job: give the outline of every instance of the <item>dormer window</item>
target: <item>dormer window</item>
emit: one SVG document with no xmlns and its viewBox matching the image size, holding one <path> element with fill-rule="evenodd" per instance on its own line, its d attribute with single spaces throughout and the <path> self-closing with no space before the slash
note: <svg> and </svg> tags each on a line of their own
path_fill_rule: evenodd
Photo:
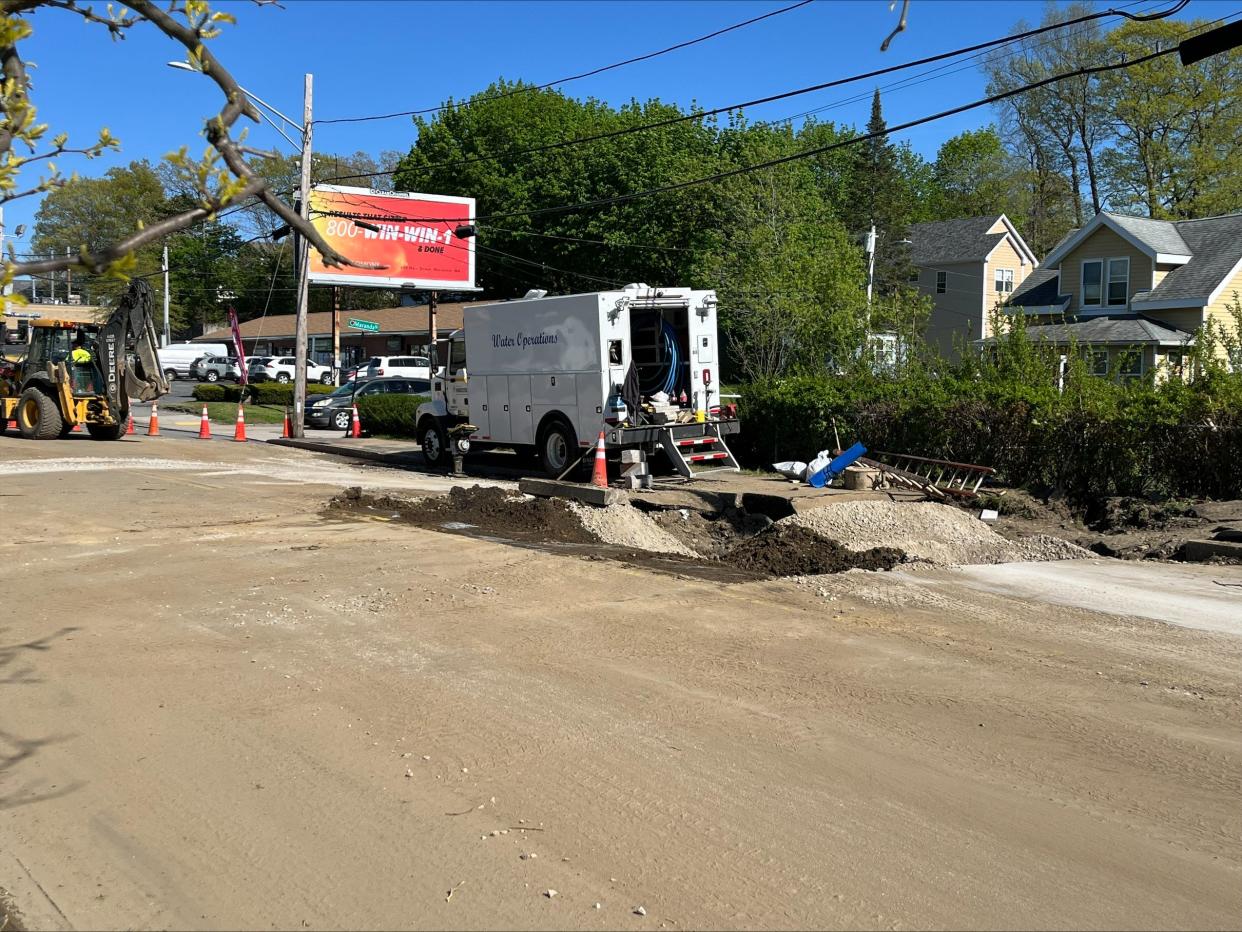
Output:
<svg viewBox="0 0 1242 932">
<path fill-rule="evenodd" d="M 1080 303 L 1082 307 L 1126 306 L 1128 298 L 1129 258 L 1124 258 L 1085 260 L 1082 264 L 1081 289 Z"/>
</svg>

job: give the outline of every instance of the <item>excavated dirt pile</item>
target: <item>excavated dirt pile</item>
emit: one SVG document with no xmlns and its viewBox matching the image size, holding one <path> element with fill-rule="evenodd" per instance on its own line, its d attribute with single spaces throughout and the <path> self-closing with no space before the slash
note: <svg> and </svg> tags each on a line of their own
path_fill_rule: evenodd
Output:
<svg viewBox="0 0 1242 932">
<path fill-rule="evenodd" d="M 889 547 L 878 547 L 859 552 L 848 549 L 836 541 L 827 539 L 804 527 L 779 524 L 742 541 L 722 555 L 721 561 L 773 576 L 795 576 L 837 573 L 851 569 L 888 570 L 905 560 L 905 554 L 900 550 Z"/>
<path fill-rule="evenodd" d="M 357 488 L 349 488 L 328 502 L 329 511 L 356 513 L 363 511 L 396 515 L 413 523 L 433 527 L 453 526 L 463 529 L 476 529 L 489 534 L 526 540 L 537 538 L 572 543 L 587 543 L 596 540 L 564 501 L 515 495 L 501 488 L 476 486 L 468 488 L 454 486 L 447 496 L 435 496 L 414 500 L 367 495 Z"/>
</svg>

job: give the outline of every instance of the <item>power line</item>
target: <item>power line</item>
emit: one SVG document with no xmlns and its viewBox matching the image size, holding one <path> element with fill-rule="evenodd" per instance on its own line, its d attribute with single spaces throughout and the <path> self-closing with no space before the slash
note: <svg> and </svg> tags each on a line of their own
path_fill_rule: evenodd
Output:
<svg viewBox="0 0 1242 932">
<path fill-rule="evenodd" d="M 701 43 L 728 33 L 795 10 L 810 4 L 813 0 L 800 0 L 793 4 L 723 28 L 699 37 L 639 56 L 539 85 L 522 87 L 509 91 L 467 101 L 462 105 L 471 105 L 545 89 L 596 75 L 622 67 L 651 59 Z M 452 109 L 456 104 L 450 103 L 423 109 L 368 116 L 314 120 L 318 124 L 332 124 L 365 122 L 420 115 Z"/>
<path fill-rule="evenodd" d="M 804 150 L 774 159 L 640 191 L 571 204 L 517 211 L 508 211 L 469 218 L 469 222 L 485 222 L 497 218 L 542 216 L 615 205 L 650 196 L 669 193 L 774 167 L 869 141 L 995 103 L 1060 81 L 1130 68 L 1178 52 L 1179 46 L 1170 47 L 1135 59 L 1079 69 L 1056 75 L 933 114 L 870 133 L 866 133 L 833 143 Z M 416 220 L 422 222 L 460 223 L 462 218 L 404 217 L 387 217 L 391 221 L 401 222 Z"/>
<path fill-rule="evenodd" d="M 1186 6 L 1189 0 L 1180 0 L 1171 8 L 1164 12 L 1148 14 L 1133 14 L 1119 8 L 1095 12 L 1063 22 L 1044 25 L 1030 30 L 893 66 L 746 101 L 733 103 L 709 110 L 696 111 L 657 121 L 498 154 L 428 164 L 420 169 L 458 167 L 501 159 L 515 159 L 532 154 L 585 144 L 698 120 L 728 112 L 757 106 L 869 79 L 1019 41 L 1033 36 L 1110 16 L 1122 16 L 1135 21 L 1150 21 L 1174 15 Z M 329 182 L 365 179 L 394 174 L 398 169 L 338 176 L 325 180 Z"/>
</svg>

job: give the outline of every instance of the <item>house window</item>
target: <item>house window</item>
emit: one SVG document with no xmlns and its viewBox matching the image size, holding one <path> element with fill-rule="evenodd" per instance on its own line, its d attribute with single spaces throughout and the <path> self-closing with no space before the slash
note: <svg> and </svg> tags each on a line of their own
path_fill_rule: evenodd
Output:
<svg viewBox="0 0 1242 932">
<path fill-rule="evenodd" d="M 936 294 L 944 294 L 947 290 L 947 271 L 936 271 Z"/>
<path fill-rule="evenodd" d="M 908 282 L 914 284 L 918 284 L 920 277 L 920 272 L 918 268 L 912 268 L 909 275 Z"/>
<path fill-rule="evenodd" d="M 1119 366 L 1119 376 L 1122 381 L 1130 381 L 1143 377 L 1143 356 L 1141 350 L 1131 350 L 1122 354 Z"/>
<path fill-rule="evenodd" d="M 1100 306 L 1102 298 L 1101 288 L 1103 269 L 1103 260 L 1084 261 L 1082 265 L 1081 288 L 1081 306 L 1090 307 Z"/>
<path fill-rule="evenodd" d="M 1108 281 L 1107 302 L 1109 306 L 1123 306 L 1127 304 L 1128 293 L 1129 258 L 1118 258 L 1108 260 Z"/>
<path fill-rule="evenodd" d="M 1166 354 L 1165 360 L 1170 374 L 1178 378 L 1184 377 L 1184 353 L 1180 351 L 1171 351 Z"/>
<path fill-rule="evenodd" d="M 1088 359 L 1090 366 L 1092 375 L 1099 377 L 1107 377 L 1109 373 L 1109 355 L 1107 350 L 1091 350 L 1088 355 Z"/>
<path fill-rule="evenodd" d="M 998 269 L 995 270 L 995 285 L 994 290 L 998 293 L 1011 293 L 1014 289 L 1014 271 L 1011 269 Z"/>
<path fill-rule="evenodd" d="M 1081 307 L 1124 306 L 1128 303 L 1129 258 L 1085 260 L 1082 264 L 1081 293 Z"/>
</svg>

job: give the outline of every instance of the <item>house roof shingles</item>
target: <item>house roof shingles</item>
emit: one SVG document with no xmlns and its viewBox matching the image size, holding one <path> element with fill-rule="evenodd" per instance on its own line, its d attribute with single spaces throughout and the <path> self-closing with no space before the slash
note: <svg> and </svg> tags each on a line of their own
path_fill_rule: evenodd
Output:
<svg viewBox="0 0 1242 932">
<path fill-rule="evenodd" d="M 1242 260 L 1242 213 L 1211 218 L 1174 222 L 1154 221 L 1176 227 L 1176 231 L 1187 247 L 1187 253 L 1192 256 L 1190 261 L 1170 271 L 1152 291 L 1135 295 L 1131 304 L 1137 308 L 1148 302 L 1182 300 L 1204 302 Z"/>
<path fill-rule="evenodd" d="M 1015 290 L 1006 303 L 1011 306 L 1031 308 L 1062 307 L 1070 297 L 1059 293 L 1059 275 L 1057 269 L 1036 268 Z"/>
<path fill-rule="evenodd" d="M 1187 256 L 1192 255 L 1192 250 L 1180 234 L 1174 222 L 1107 213 L 1110 218 L 1131 235 L 1145 243 L 1159 254 Z"/>
<path fill-rule="evenodd" d="M 350 318 L 356 318 L 380 324 L 379 334 L 423 334 L 427 333 L 427 305 L 340 312 L 341 336 L 368 336 L 367 332 L 348 327 L 347 323 Z M 295 334 L 296 314 L 272 315 L 243 322 L 239 327 L 244 340 L 293 338 Z M 437 307 L 437 331 L 443 334 L 462 327 L 464 303 L 439 303 Z M 331 312 L 312 312 L 307 315 L 307 331 L 309 336 L 327 336 L 331 334 Z M 220 328 L 195 338 L 195 342 L 228 342 L 232 339 L 230 329 Z"/>
<path fill-rule="evenodd" d="M 927 266 L 984 260 L 1004 237 L 1004 233 L 988 233 L 997 222 L 999 215 L 987 217 L 979 217 L 912 224 L 909 233 L 911 262 L 917 266 Z"/>
<path fill-rule="evenodd" d="M 1194 340 L 1191 333 L 1139 314 L 1108 314 L 1082 318 L 1062 323 L 1028 326 L 1025 331 L 1031 339 L 1059 345 L 1069 343 L 1072 339 L 1083 345 L 1098 345 L 1105 344 L 1130 346 L 1154 343 L 1160 345 L 1184 345 Z"/>
</svg>

